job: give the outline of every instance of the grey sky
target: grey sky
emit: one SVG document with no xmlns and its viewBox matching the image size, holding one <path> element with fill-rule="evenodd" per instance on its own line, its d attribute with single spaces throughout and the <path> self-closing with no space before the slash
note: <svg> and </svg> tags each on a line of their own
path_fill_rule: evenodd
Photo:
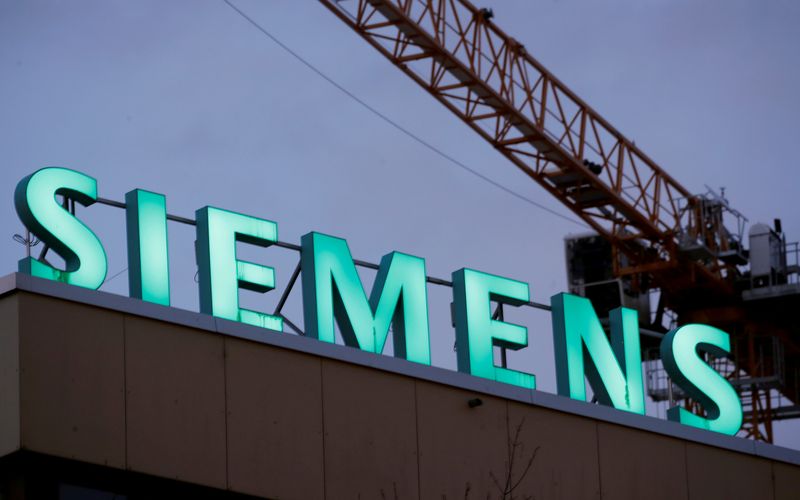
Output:
<svg viewBox="0 0 800 500">
<path fill-rule="evenodd" d="M 283 241 L 295 242 L 312 229 L 346 238 L 355 257 L 376 261 L 393 249 L 425 257 L 430 275 L 445 277 L 463 265 L 529 282 L 533 299 L 544 302 L 565 287 L 563 237 L 582 229 L 524 203 L 458 169 L 376 118 L 288 55 L 220 1 L 0 1 L 0 181 L 6 193 L 0 200 L 0 272 L 13 272 L 23 249 L 10 236 L 21 230 L 11 200 L 17 180 L 45 165 L 75 168 L 97 178 L 101 196 L 118 199 L 137 186 L 166 194 L 170 212 L 188 216 L 207 204 L 275 220 Z M 504 1 L 491 2 L 499 25 L 692 192 L 724 186 L 731 203 L 754 222 L 781 217 L 789 240 L 800 239 L 800 218 L 796 214 L 796 117 L 800 115 L 800 3 L 786 0 L 608 0 Z M 457 159 L 548 207 L 566 213 L 563 208 L 315 1 L 237 0 L 235 4 L 320 69 L 378 109 Z M 530 327 L 530 348 L 512 358 L 512 367 L 536 373 L 540 389 L 555 390 L 549 319 L 544 313 L 517 312 L 516 319 Z M 174 305 L 196 310 L 197 301 L 190 229 L 171 225 Z M 102 238 L 109 255 L 109 275 L 126 267 L 122 212 L 103 207 L 81 211 Z M 447 315 L 448 290 L 431 291 L 434 364 L 453 367 L 452 334 Z M 294 256 L 269 249 L 265 262 L 277 263 L 279 289 L 263 297 L 245 298 L 255 308 L 270 309 L 290 274 Z M 778 428 L 778 443 L 800 448 L 798 424 Z M 102 289 L 126 294 L 124 274 Z M 289 308 L 299 321 L 299 294 L 293 294 Z"/>
</svg>

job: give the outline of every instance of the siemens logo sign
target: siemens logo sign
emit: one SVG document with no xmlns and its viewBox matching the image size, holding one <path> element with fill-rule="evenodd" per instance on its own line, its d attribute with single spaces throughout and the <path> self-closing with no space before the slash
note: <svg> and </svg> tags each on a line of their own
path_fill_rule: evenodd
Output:
<svg viewBox="0 0 800 500">
<path fill-rule="evenodd" d="M 395 251 L 382 257 L 372 289 L 367 297 L 346 240 L 312 231 L 301 238 L 301 277 L 306 336 L 334 344 L 337 326 L 346 345 L 377 354 L 383 353 L 391 328 L 394 355 L 408 361 L 427 365 L 431 363 L 425 259 Z M 551 298 L 558 395 L 586 401 L 586 378 L 600 403 L 624 411 L 645 414 L 645 401 L 637 311 L 620 307 L 610 313 L 610 341 L 589 299 L 561 292 Z M 52 167 L 37 171 L 19 182 L 14 199 L 17 212 L 25 227 L 65 260 L 64 270 L 29 256 L 19 262 L 20 272 L 81 287 L 99 289 L 107 274 L 107 257 L 100 239 L 56 199 L 57 194 L 88 207 L 97 201 L 97 180 L 74 170 Z M 284 318 L 239 306 L 239 288 L 265 293 L 275 288 L 275 268 L 237 259 L 237 242 L 266 247 L 278 242 L 278 225 L 272 221 L 208 206 L 196 210 L 196 249 L 201 313 L 281 332 Z M 458 371 L 535 391 L 536 375 L 495 365 L 494 346 L 517 350 L 528 347 L 528 328 L 492 317 L 491 302 L 515 307 L 529 302 L 529 285 L 523 282 L 466 268 L 453 272 L 452 281 Z M 668 332 L 660 343 L 661 357 L 670 378 L 706 411 L 703 417 L 677 406 L 668 410 L 668 420 L 733 436 L 740 428 L 743 414 L 738 395 L 728 381 L 703 360 L 705 352 L 722 357 L 731 351 L 729 334 L 708 325 L 688 324 Z M 125 195 L 130 297 L 167 306 L 171 303 L 165 195 L 135 189 Z"/>
</svg>

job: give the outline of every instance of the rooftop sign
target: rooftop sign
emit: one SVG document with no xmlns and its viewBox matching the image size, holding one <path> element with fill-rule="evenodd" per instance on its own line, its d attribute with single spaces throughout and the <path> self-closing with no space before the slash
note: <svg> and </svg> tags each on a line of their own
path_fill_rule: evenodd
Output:
<svg viewBox="0 0 800 500">
<path fill-rule="evenodd" d="M 345 345 L 382 355 L 391 326 L 394 356 L 425 365 L 431 364 L 425 259 L 393 251 L 383 257 L 368 298 L 345 240 L 312 231 L 301 238 L 302 295 L 306 336 L 334 344 L 337 325 Z M 551 298 L 558 395 L 586 401 L 585 379 L 601 403 L 623 411 L 645 414 L 645 403 L 637 311 L 621 307 L 611 312 L 611 339 L 606 335 L 589 299 L 561 292 Z M 52 167 L 37 171 L 18 182 L 14 198 L 17 213 L 25 226 L 66 262 L 63 270 L 29 256 L 19 262 L 19 271 L 37 277 L 97 290 L 106 278 L 107 260 L 103 245 L 94 232 L 59 203 L 57 194 L 88 207 L 97 201 L 97 180 L 74 170 Z M 272 221 L 209 206 L 196 210 L 197 239 L 196 244 L 201 312 L 281 333 L 283 318 L 239 306 L 239 288 L 266 294 L 275 288 L 275 271 L 272 267 L 237 259 L 236 242 L 266 247 L 278 242 L 278 224 Z M 491 303 L 518 306 L 530 301 L 528 283 L 465 268 L 452 273 L 458 371 L 535 391 L 536 375 L 495 365 L 494 346 L 517 350 L 528 347 L 528 328 L 492 318 Z M 705 417 L 676 406 L 667 411 L 668 420 L 733 436 L 742 424 L 742 404 L 730 383 L 703 360 L 703 352 L 722 357 L 731 351 L 729 334 L 708 325 L 692 324 L 673 329 L 663 338 L 660 349 L 665 368 L 672 380 L 705 409 Z M 170 306 L 166 201 L 164 195 L 136 189 L 125 194 L 130 296 L 145 301 Z"/>
</svg>

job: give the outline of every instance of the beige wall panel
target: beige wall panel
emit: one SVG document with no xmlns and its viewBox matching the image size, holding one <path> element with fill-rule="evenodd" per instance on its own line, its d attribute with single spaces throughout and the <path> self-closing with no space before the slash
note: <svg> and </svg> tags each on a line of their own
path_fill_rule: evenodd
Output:
<svg viewBox="0 0 800 500">
<path fill-rule="evenodd" d="M 124 369 L 123 318 L 121 314 L 92 307 L 29 294 L 20 294 L 20 349 L 22 436 L 23 447 L 40 452 L 118 467 L 125 466 Z"/>
<path fill-rule="evenodd" d="M 786 464 L 779 462 L 772 462 L 775 493 L 775 500 L 796 500 L 800 495 L 800 466 Z"/>
<path fill-rule="evenodd" d="M 203 333 L 184 327 L 131 316 L 125 316 L 127 411 L 128 467 L 134 470 L 220 488 L 226 488 L 226 469 L 224 344 L 221 336 Z"/>
<path fill-rule="evenodd" d="M 20 427 L 19 359 L 19 330 L 18 307 L 18 294 L 13 294 L 0 297 L 0 340 L 0 457 L 8 454 L 19 449 L 21 444 Z"/>
<path fill-rule="evenodd" d="M 417 498 L 418 494 L 417 442 L 416 437 L 414 383 L 412 379 L 375 370 L 322 359 L 322 371 L 326 499 L 370 499 L 381 498 L 381 492 L 389 499 L 395 498 L 395 488 L 399 499 Z"/>
<path fill-rule="evenodd" d="M 773 499 L 772 467 L 769 461 L 751 456 L 695 443 L 686 443 L 689 497 L 693 499 L 714 500 L 732 500 Z"/>
<path fill-rule="evenodd" d="M 607 499 L 622 499 L 675 500 L 688 498 L 688 490 L 686 482 L 686 462 L 685 443 L 676 439 L 610 424 L 598 422 L 598 437 L 601 474 L 602 496 Z"/>
<path fill-rule="evenodd" d="M 321 360 L 316 357 L 236 339 L 225 339 L 226 356 L 229 487 L 235 491 L 272 498 L 287 499 L 307 499 L 324 498 L 322 416 Z"/>
<path fill-rule="evenodd" d="M 450 500 L 465 498 L 465 490 L 469 487 L 469 499 L 485 499 L 489 493 L 495 498 L 497 491 L 489 475 L 502 475 L 507 457 L 507 404 L 505 400 L 432 383 L 417 381 L 417 403 L 420 457 L 420 484 L 421 498 L 439 500 L 445 497 Z M 484 403 L 476 408 L 468 407 L 468 400 L 479 397 Z"/>
<path fill-rule="evenodd" d="M 600 474 L 598 466 L 597 427 L 594 420 L 536 407 L 509 402 L 509 428 L 512 445 L 518 428 L 520 432 L 519 445 L 512 473 L 514 481 L 522 480 L 514 495 L 523 498 L 530 496 L 545 499 L 600 499 Z M 528 473 L 523 477 L 525 467 L 537 446 L 536 456 Z"/>
</svg>

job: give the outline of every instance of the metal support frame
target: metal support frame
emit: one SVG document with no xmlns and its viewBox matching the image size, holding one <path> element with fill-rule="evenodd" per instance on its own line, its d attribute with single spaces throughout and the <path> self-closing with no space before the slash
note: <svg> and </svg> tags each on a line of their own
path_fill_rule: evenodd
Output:
<svg viewBox="0 0 800 500">
<path fill-rule="evenodd" d="M 305 336 L 304 331 L 286 316 L 282 311 L 302 272 L 300 259 L 295 267 L 273 313 L 274 316 L 280 316 L 291 331 L 300 336 Z M 196 226 L 196 220 L 167 213 L 167 220 L 187 225 Z M 452 288 L 452 282 L 447 280 L 426 275 L 426 282 L 430 284 Z M 96 202 L 104 205 L 117 208 L 126 209 L 126 203 L 99 197 Z M 377 271 L 380 265 L 365 260 L 353 259 L 354 265 Z M 294 251 L 300 253 L 301 245 L 277 241 L 272 244 L 277 247 Z M 532 301 L 528 301 L 521 306 L 548 311 L 552 311 L 549 305 Z M 502 304 L 498 304 L 492 319 L 503 319 Z M 507 367 L 505 349 L 501 349 L 502 367 Z"/>
</svg>

